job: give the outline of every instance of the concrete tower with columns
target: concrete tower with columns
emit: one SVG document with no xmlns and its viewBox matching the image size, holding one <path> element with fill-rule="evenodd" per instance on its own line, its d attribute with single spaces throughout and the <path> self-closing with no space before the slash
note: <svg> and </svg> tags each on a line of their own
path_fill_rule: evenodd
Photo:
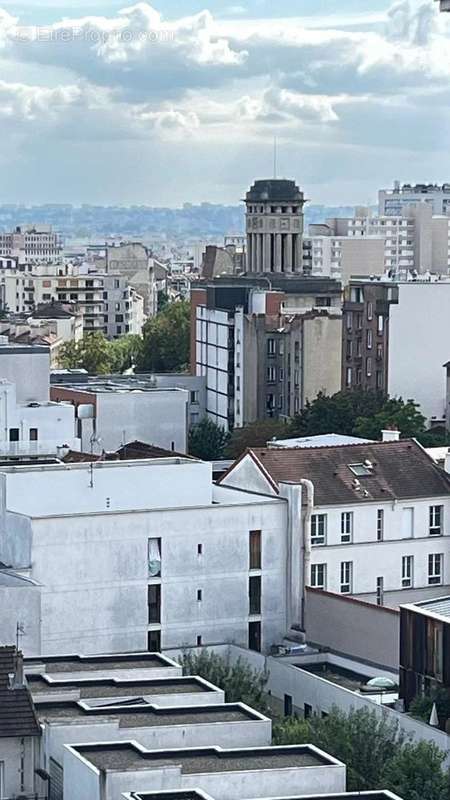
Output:
<svg viewBox="0 0 450 800">
<path fill-rule="evenodd" d="M 300 273 L 302 269 L 304 215 L 303 210 L 305 200 L 304 195 L 294 181 L 279 179 L 257 180 L 246 194 L 247 271 L 255 273 L 285 272 Z"/>
</svg>

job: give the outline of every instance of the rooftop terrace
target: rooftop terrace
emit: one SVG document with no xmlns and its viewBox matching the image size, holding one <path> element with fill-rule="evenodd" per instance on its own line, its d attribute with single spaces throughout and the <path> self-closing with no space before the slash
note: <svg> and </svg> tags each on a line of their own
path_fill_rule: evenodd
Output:
<svg viewBox="0 0 450 800">
<path fill-rule="evenodd" d="M 183 773 L 188 774 L 290 768 L 326 766 L 340 764 L 310 745 L 253 748 L 224 750 L 216 747 L 148 751 L 131 742 L 124 743 L 118 742 L 105 744 L 75 745 L 72 749 L 100 770 L 129 771 L 150 770 L 154 768 L 179 765 Z"/>
</svg>

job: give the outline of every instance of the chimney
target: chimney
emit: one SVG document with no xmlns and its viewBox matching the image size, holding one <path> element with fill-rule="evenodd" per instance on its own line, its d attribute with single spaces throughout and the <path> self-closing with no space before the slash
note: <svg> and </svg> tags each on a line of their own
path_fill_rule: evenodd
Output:
<svg viewBox="0 0 450 800">
<path fill-rule="evenodd" d="M 447 453 L 445 454 L 444 467 L 446 473 L 450 474 L 450 447 L 447 451 Z"/>
<path fill-rule="evenodd" d="M 400 431 L 395 428 L 390 428 L 382 430 L 382 442 L 396 442 L 400 440 Z"/>
<path fill-rule="evenodd" d="M 16 651 L 15 666 L 14 684 L 14 688 L 20 688 L 24 686 L 24 674 L 23 659 L 23 655 L 22 651 Z"/>
</svg>

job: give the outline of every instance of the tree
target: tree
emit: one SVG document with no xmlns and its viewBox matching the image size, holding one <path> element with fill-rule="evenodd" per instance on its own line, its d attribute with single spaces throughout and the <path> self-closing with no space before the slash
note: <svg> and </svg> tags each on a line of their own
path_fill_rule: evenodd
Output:
<svg viewBox="0 0 450 800">
<path fill-rule="evenodd" d="M 290 434 L 290 428 L 288 424 L 280 420 L 266 420 L 252 423 L 242 428 L 235 428 L 231 435 L 229 443 L 226 449 L 226 456 L 230 458 L 237 458 L 244 452 L 246 448 L 259 447 L 265 447 L 267 443 L 274 438 L 288 438 Z"/>
<path fill-rule="evenodd" d="M 86 335 L 78 342 L 67 342 L 61 348 L 59 356 L 59 361 L 62 368 L 71 369 L 81 368 L 92 374 L 108 374 L 111 370 L 112 359 L 110 343 L 102 333 L 98 332 L 94 332 Z"/>
<path fill-rule="evenodd" d="M 326 718 L 315 716 L 308 720 L 306 729 L 304 720 L 284 720 L 275 727 L 276 744 L 312 743 L 345 763 L 347 767 L 348 791 L 358 791 L 383 788 L 382 778 L 385 765 L 397 749 L 403 747 L 404 737 L 399 731 L 397 724 L 378 717 L 375 711 L 365 709 L 353 710 L 347 715 L 335 706 Z"/>
<path fill-rule="evenodd" d="M 189 454 L 206 461 L 219 460 L 224 457 L 224 451 L 230 435 L 221 427 L 217 425 L 206 416 L 201 422 L 191 428 L 189 434 L 189 439 L 188 448 Z"/>
<path fill-rule="evenodd" d="M 268 708 L 265 696 L 265 689 L 268 677 L 266 673 L 251 668 L 247 662 L 239 658 L 232 664 L 229 656 L 224 657 L 204 649 L 197 653 L 189 651 L 184 651 L 180 661 L 183 668 L 183 675 L 198 675 L 224 690 L 226 702 L 243 702 L 263 713 L 267 713 Z"/>
<path fill-rule="evenodd" d="M 393 753 L 386 763 L 382 776 L 383 785 L 399 796 L 408 800 L 444 800 L 448 797 L 449 787 L 448 778 L 443 769 L 445 754 L 434 743 L 423 741 L 416 743 L 408 743 Z"/>
<path fill-rule="evenodd" d="M 140 351 L 142 344 L 140 337 L 133 335 L 127 335 L 109 342 L 101 332 L 94 332 L 86 335 L 78 342 L 70 341 L 65 343 L 60 349 L 59 362 L 62 368 L 71 369 L 85 369 L 91 374 L 106 374 L 116 372 L 122 372 L 132 367 Z"/>
<path fill-rule="evenodd" d="M 357 419 L 353 431 L 358 436 L 376 440 L 381 438 L 381 431 L 387 428 L 397 428 L 401 433 L 402 437 L 407 438 L 417 437 L 425 432 L 425 417 L 420 413 L 418 404 L 411 400 L 405 402 L 400 398 L 387 400 L 378 413 L 370 416 L 366 413 Z"/>
<path fill-rule="evenodd" d="M 137 358 L 136 372 L 171 372 L 179 370 L 185 370 L 189 361 L 190 333 L 190 304 L 184 300 L 167 305 L 160 313 L 145 322 L 143 333 L 143 343 Z"/>
<path fill-rule="evenodd" d="M 361 390 L 353 390 L 349 391 L 341 391 L 330 397 L 321 392 L 313 402 L 308 402 L 302 412 L 292 419 L 290 436 L 309 436 L 330 433 L 339 433 L 345 435 L 353 435 L 356 421 L 360 417 L 371 417 L 379 412 L 383 407 L 387 399 L 385 395 L 379 392 L 373 392 Z"/>
</svg>

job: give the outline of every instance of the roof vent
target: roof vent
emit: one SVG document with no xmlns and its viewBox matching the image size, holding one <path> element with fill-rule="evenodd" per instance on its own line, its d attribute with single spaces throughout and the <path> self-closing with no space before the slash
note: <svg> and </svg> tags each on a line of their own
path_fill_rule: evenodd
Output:
<svg viewBox="0 0 450 800">
<path fill-rule="evenodd" d="M 14 690 L 15 686 L 15 673 L 8 673 L 8 684 L 7 688 L 10 690 Z"/>
<path fill-rule="evenodd" d="M 361 488 L 361 484 L 359 480 L 356 478 L 352 481 L 352 485 L 355 490 L 359 490 Z"/>
<path fill-rule="evenodd" d="M 373 470 L 373 464 L 369 459 L 365 459 L 364 464 L 365 467 L 370 470 Z"/>
</svg>

